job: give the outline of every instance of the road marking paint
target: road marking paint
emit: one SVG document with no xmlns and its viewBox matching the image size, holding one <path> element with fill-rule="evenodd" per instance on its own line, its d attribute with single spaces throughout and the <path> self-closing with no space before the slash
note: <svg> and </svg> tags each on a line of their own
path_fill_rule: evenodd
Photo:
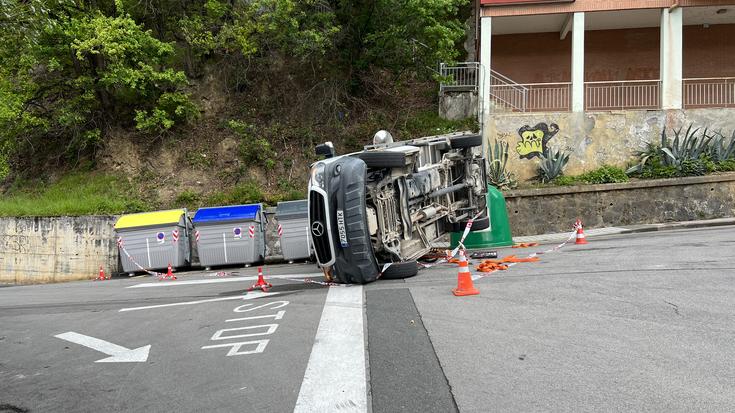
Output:
<svg viewBox="0 0 735 413">
<path fill-rule="evenodd" d="M 363 288 L 360 284 L 349 288 L 331 287 L 329 289 L 311 353 L 294 411 L 296 413 L 335 411 L 367 412 L 366 356 L 365 352 L 363 306 Z"/>
<path fill-rule="evenodd" d="M 256 336 L 269 335 L 276 331 L 279 325 L 277 324 L 263 324 L 265 325 L 260 325 L 240 327 L 224 329 L 219 330 L 212 336 L 210 340 L 214 341 L 219 340 L 224 340 L 240 338 L 252 337 Z M 237 331 L 258 329 L 261 328 L 267 328 L 265 331 L 253 333 L 240 334 L 224 336 L 223 334 L 227 332 L 232 332 Z"/>
<path fill-rule="evenodd" d="M 147 360 L 151 344 L 134 349 L 130 349 L 110 342 L 70 331 L 56 335 L 54 337 L 77 344 L 90 348 L 108 355 L 109 357 L 95 361 L 99 363 L 104 362 L 144 362 Z"/>
<path fill-rule="evenodd" d="M 253 292 L 246 295 L 241 295 L 226 297 L 211 299 L 200 300 L 184 302 L 178 302 L 165 304 L 146 306 L 120 309 L 119 312 L 124 312 L 148 309 L 170 307 L 175 306 L 192 305 L 204 303 L 233 300 L 244 300 L 255 299 L 268 296 L 279 294 L 278 292 Z"/>
<path fill-rule="evenodd" d="M 231 347 L 226 356 L 244 355 L 262 353 L 265 349 L 270 340 L 266 339 L 264 340 L 249 341 L 245 342 L 230 343 L 215 345 L 203 346 L 202 349 L 222 348 L 227 347 Z M 247 351 L 239 351 L 242 347 L 251 344 L 257 344 L 257 347 L 255 349 Z"/>
<path fill-rule="evenodd" d="M 285 314 L 285 310 L 281 310 L 275 314 L 268 315 L 254 316 L 241 318 L 229 319 L 224 321 L 226 322 L 245 321 L 254 319 L 273 318 L 276 320 L 278 320 L 282 319 Z"/>
<path fill-rule="evenodd" d="M 165 287 L 169 287 L 187 285 L 193 285 L 246 281 L 250 281 L 257 280 L 258 276 L 239 276 L 234 278 L 222 278 L 198 280 L 178 281 L 175 283 L 143 283 L 125 287 L 128 288 L 144 288 Z M 298 274 L 292 275 L 275 275 L 267 276 L 266 279 L 287 279 L 294 278 L 299 279 L 323 276 L 325 274 L 321 273 Z"/>
</svg>

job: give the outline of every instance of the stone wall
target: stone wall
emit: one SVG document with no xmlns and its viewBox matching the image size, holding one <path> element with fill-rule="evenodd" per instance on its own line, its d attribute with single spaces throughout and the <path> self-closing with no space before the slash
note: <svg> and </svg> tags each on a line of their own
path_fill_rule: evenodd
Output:
<svg viewBox="0 0 735 413">
<path fill-rule="evenodd" d="M 587 228 L 618 226 L 731 217 L 735 216 L 735 173 L 698 177 L 639 181 L 621 184 L 587 185 L 582 186 L 519 190 L 504 193 L 511 229 L 514 236 L 533 235 L 569 231 L 577 218 L 581 219 Z"/>
<path fill-rule="evenodd" d="M 99 216 L 88 217 L 24 218 L 0 218 L 0 282 L 19 283 L 34 283 L 68 281 L 93 278 L 98 275 L 99 267 L 103 266 L 107 272 L 117 269 L 118 257 L 113 232 L 115 217 Z"/>
<path fill-rule="evenodd" d="M 13 283 L 22 284 L 56 282 L 89 279 L 95 279 L 102 265 L 107 275 L 121 272 L 113 227 L 118 217 L 112 216 L 84 216 L 82 217 L 54 217 L 0 218 L 0 283 Z M 266 259 L 270 262 L 282 260 L 282 251 L 277 233 L 278 222 L 275 218 L 275 208 L 266 208 L 266 215 L 268 222 L 266 226 Z M 192 265 L 198 268 L 198 258 L 195 243 L 192 250 Z"/>
<path fill-rule="evenodd" d="M 682 127 L 686 128 L 692 123 L 697 127 L 705 127 L 716 130 L 720 129 L 729 136 L 735 128 L 735 108 L 711 108 L 707 109 L 635 111 L 571 113 L 494 113 L 489 116 L 485 128 L 486 139 L 492 144 L 496 138 L 509 143 L 511 156 L 507 166 L 521 182 L 530 179 L 537 174 L 538 155 L 542 149 L 540 142 L 546 139 L 548 148 L 561 149 L 570 153 L 570 160 L 564 172 L 568 175 L 575 175 L 609 164 L 623 167 L 632 160 L 632 153 L 652 140 L 659 142 L 664 125 L 668 131 Z M 540 144 L 535 145 L 534 140 Z"/>
</svg>

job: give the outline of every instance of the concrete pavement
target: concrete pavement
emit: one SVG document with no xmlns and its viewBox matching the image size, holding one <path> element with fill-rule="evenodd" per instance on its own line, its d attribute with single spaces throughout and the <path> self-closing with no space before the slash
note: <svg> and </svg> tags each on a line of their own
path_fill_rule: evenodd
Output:
<svg viewBox="0 0 735 413">
<path fill-rule="evenodd" d="M 361 287 L 330 287 L 359 292 L 363 302 L 327 298 L 328 288 L 296 280 L 317 271 L 313 265 L 267 266 L 266 273 L 295 279 L 272 278 L 274 296 L 244 295 L 256 271 L 249 268 L 232 277 L 213 277 L 205 273 L 179 274 L 179 282 L 160 282 L 147 278 L 0 288 L 0 411 L 224 411 L 291 412 L 298 403 L 303 411 L 397 411 L 476 412 L 499 411 L 735 411 L 735 309 L 731 306 L 735 298 L 735 226 L 602 236 L 583 246 L 569 245 L 535 263 L 523 263 L 476 281 L 480 296 L 455 297 L 449 292 L 456 283 L 456 266 L 440 266 L 421 271 L 417 277 L 401 281 L 381 281 Z M 96 363 L 107 354 L 54 336 L 66 332 L 75 332 L 131 349 L 152 345 L 145 363 Z M 339 318 L 362 308 L 364 334 L 355 342 L 356 333 L 340 334 Z M 498 255 L 523 255 L 548 248 L 500 249 Z M 317 392 L 324 403 L 320 408 L 301 393 Z M 353 390 L 367 393 L 362 404 Z M 360 363 L 366 368 L 339 368 Z M 151 282 L 167 286 L 144 287 Z M 330 350 L 317 357 L 318 349 Z M 329 362 L 312 362 L 315 357 Z"/>
</svg>

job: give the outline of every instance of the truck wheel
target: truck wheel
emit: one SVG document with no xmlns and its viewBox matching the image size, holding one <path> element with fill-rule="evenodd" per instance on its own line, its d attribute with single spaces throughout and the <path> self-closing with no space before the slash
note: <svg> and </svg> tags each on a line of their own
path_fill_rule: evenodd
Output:
<svg viewBox="0 0 735 413">
<path fill-rule="evenodd" d="M 473 224 L 470 230 L 472 232 L 478 231 L 486 229 L 490 227 L 490 221 L 488 217 L 482 217 L 473 221 Z M 449 232 L 463 232 L 466 226 L 468 220 L 464 220 L 459 223 L 445 223 L 445 230 Z"/>
<path fill-rule="evenodd" d="M 471 232 L 478 231 L 486 229 L 490 227 L 490 222 L 489 217 L 485 216 L 487 217 L 482 217 L 477 219 L 473 221 L 473 224 L 470 230 Z M 467 221 L 463 221 L 465 222 L 462 222 L 462 230 L 466 225 Z"/>
<path fill-rule="evenodd" d="M 482 145 L 482 136 L 478 134 L 476 135 L 471 135 L 461 136 L 455 137 L 450 139 L 450 144 L 452 149 L 470 148 L 480 146 Z"/>
<path fill-rule="evenodd" d="M 402 279 L 412 277 L 418 274 L 418 264 L 416 260 L 411 260 L 406 262 L 392 263 L 383 273 L 380 279 Z"/>
<path fill-rule="evenodd" d="M 389 168 L 402 167 L 406 165 L 406 158 L 405 154 L 401 152 L 381 151 L 369 151 L 357 154 L 356 156 L 364 161 L 368 168 Z"/>
</svg>

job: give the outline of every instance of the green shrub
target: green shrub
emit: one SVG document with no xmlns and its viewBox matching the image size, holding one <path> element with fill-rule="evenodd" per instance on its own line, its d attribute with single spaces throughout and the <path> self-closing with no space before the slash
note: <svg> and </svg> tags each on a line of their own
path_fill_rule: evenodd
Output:
<svg viewBox="0 0 735 413">
<path fill-rule="evenodd" d="M 568 186 L 575 185 L 579 183 L 577 177 L 573 176 L 567 176 L 563 175 L 554 179 L 552 182 L 554 185 L 563 186 Z"/>
<path fill-rule="evenodd" d="M 272 169 L 275 165 L 275 159 L 276 153 L 272 148 L 270 143 L 264 136 L 257 136 L 253 126 L 241 121 L 232 120 L 228 122 L 228 127 L 234 131 L 240 138 L 240 147 L 239 149 L 241 158 L 247 163 L 255 163 L 264 166 L 268 169 Z"/>
<path fill-rule="evenodd" d="M 621 168 L 604 164 L 603 166 L 595 170 L 584 173 L 576 177 L 578 181 L 588 184 L 596 184 L 615 183 L 628 182 L 629 179 L 625 171 Z"/>
<path fill-rule="evenodd" d="M 715 164 L 715 170 L 719 172 L 735 171 L 735 159 L 730 159 L 728 160 L 722 161 Z"/>
<path fill-rule="evenodd" d="M 206 205 L 226 205 L 243 204 L 263 202 L 265 197 L 258 184 L 253 182 L 250 182 L 236 186 L 227 192 L 216 192 L 208 197 L 206 201 Z"/>
<path fill-rule="evenodd" d="M 200 195 L 195 192 L 190 190 L 185 190 L 179 194 L 174 201 L 177 207 L 185 207 L 189 208 L 198 206 L 197 203 L 200 199 Z"/>
</svg>

